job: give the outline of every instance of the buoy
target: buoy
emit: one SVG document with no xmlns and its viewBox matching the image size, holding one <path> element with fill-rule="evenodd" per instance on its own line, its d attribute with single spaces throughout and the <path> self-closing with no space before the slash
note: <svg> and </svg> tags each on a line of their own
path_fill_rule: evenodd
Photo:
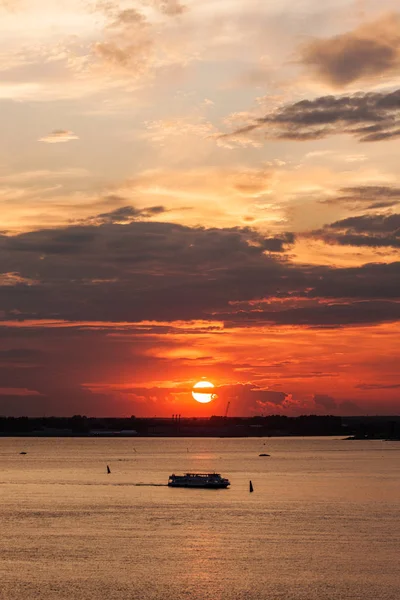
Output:
<svg viewBox="0 0 400 600">
<path fill-rule="evenodd" d="M 107 464 L 107 474 L 110 474 L 111 472 L 110 468 Z"/>
<path fill-rule="evenodd" d="M 250 493 L 253 492 L 253 487 L 252 482 L 250 479 L 249 485 L 249 489 Z"/>
</svg>

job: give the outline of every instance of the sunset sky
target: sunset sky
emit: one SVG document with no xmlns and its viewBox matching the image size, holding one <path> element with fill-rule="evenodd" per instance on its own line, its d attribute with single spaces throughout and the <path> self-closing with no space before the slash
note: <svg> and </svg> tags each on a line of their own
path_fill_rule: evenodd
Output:
<svg viewBox="0 0 400 600">
<path fill-rule="evenodd" d="M 0 415 L 170 416 L 179 412 L 184 416 L 223 414 L 229 400 L 231 416 L 266 414 L 398 414 L 400 410 L 399 342 L 400 326 L 400 16 L 398 0 L 267 0 L 0 0 Z M 194 401 L 189 391 L 203 377 L 215 384 L 217 398 L 205 406 Z"/>
</svg>

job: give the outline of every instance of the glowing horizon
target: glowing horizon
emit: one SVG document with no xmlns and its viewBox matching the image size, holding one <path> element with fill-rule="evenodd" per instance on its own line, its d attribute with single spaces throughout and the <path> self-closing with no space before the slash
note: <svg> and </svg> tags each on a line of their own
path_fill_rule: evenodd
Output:
<svg viewBox="0 0 400 600">
<path fill-rule="evenodd" d="M 284 414 L 393 414 L 399 411 L 398 341 L 400 317 L 400 180 L 397 160 L 400 128 L 400 15 L 397 1 L 365 2 L 356 7 L 350 0 L 322 5 L 313 0 L 298 5 L 231 0 L 215 3 L 193 0 L 83 2 L 76 0 L 59 7 L 48 0 L 0 2 L 0 92 L 2 135 L 0 142 L 0 292 L 0 415 L 101 414 L 119 415 L 222 414 L 230 401 L 229 415 Z M 215 385 L 212 402 L 193 402 L 192 388 L 205 374 Z"/>
</svg>

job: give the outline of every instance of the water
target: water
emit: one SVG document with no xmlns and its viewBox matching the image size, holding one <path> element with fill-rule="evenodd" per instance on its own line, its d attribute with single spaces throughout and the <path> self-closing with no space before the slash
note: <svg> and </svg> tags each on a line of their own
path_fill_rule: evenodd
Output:
<svg viewBox="0 0 400 600">
<path fill-rule="evenodd" d="M 4 438 L 0 440 L 0 598 L 6 600 L 93 600 L 163 599 L 258 600 L 398 600 L 400 596 L 400 510 L 400 443 L 311 438 L 231 439 L 44 439 Z M 185 471 L 216 471 L 231 479 L 230 490 L 203 490 L 171 489 L 165 486 L 169 473 Z M 254 484 L 254 493 L 249 494 L 249 479 Z M 263 451 L 272 455 L 268 458 L 258 457 Z M 105 473 L 109 463 L 112 474 Z"/>
</svg>

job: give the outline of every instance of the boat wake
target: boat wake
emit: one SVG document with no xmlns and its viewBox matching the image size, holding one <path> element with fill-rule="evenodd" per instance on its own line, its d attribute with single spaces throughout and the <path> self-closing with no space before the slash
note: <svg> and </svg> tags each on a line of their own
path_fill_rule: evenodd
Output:
<svg viewBox="0 0 400 600">
<path fill-rule="evenodd" d="M 136 484 L 129 484 L 131 485 L 138 486 L 142 486 L 159 487 L 168 487 L 168 484 L 156 483 L 134 483 Z"/>
</svg>

